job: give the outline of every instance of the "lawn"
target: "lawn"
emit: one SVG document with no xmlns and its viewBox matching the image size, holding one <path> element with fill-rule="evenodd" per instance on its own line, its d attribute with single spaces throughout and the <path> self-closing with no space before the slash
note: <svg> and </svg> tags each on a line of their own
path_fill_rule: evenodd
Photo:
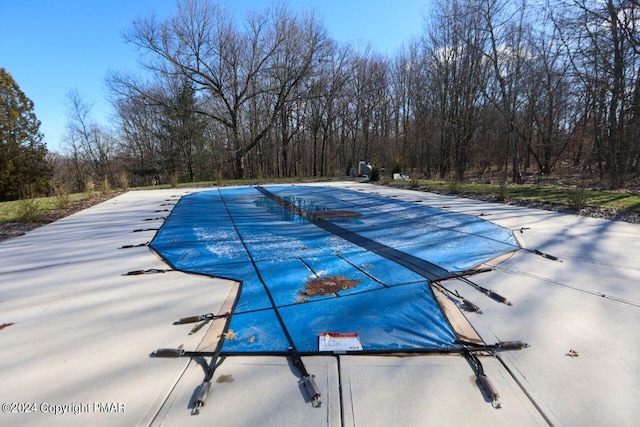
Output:
<svg viewBox="0 0 640 427">
<path fill-rule="evenodd" d="M 496 184 L 486 184 L 425 180 L 412 180 L 410 181 L 388 181 L 388 185 L 406 188 L 413 188 L 428 191 L 446 192 L 452 194 L 458 194 L 462 196 L 475 194 L 490 197 L 494 197 L 499 201 L 510 200 L 528 202 L 539 202 L 565 206 L 579 210 L 585 207 L 613 209 L 619 211 L 640 213 L 640 195 L 632 192 L 622 191 L 595 190 L 580 188 L 571 188 L 525 184 L 526 185 L 517 185 L 511 184 L 504 186 Z"/>
<path fill-rule="evenodd" d="M 71 210 L 81 202 L 90 205 L 89 202 L 97 198 L 104 199 L 111 191 L 98 191 L 69 194 L 64 193 L 57 196 L 45 197 L 4 202 L 0 202 L 0 224 L 11 222 L 40 222 L 48 213 L 61 210 Z M 297 178 L 279 178 L 277 179 L 264 179 L 258 180 L 254 179 L 238 180 L 179 183 L 176 187 L 206 187 L 236 185 L 252 185 L 272 183 L 287 183 L 320 181 L 324 179 L 312 178 L 303 179 Z M 126 190 L 147 190 L 173 188 L 170 184 L 130 188 Z M 123 190 L 113 190 L 113 195 Z"/>
<path fill-rule="evenodd" d="M 381 183 L 391 186 L 427 191 L 445 192 L 462 196 L 477 195 L 494 198 L 499 201 L 510 200 L 528 202 L 539 202 L 565 206 L 578 210 L 585 207 L 613 209 L 613 210 L 640 213 L 640 195 L 635 193 L 620 191 L 594 190 L 588 189 L 533 185 L 507 185 L 468 183 L 451 181 L 415 180 L 408 181 L 385 181 Z M 90 200 L 95 197 L 97 193 L 77 193 L 73 194 L 5 202 L 0 202 L 0 224 L 11 222 L 37 222 L 45 213 L 61 209 L 68 209 L 78 202 Z M 180 184 L 179 186 L 193 186 L 204 187 L 218 185 L 243 185 L 256 184 L 256 181 L 241 181 L 209 182 Z M 300 179 L 269 180 L 278 183 L 301 181 Z M 146 187 L 138 189 L 169 188 L 165 186 Z"/>
<path fill-rule="evenodd" d="M 0 202 L 0 224 L 8 222 L 20 221 L 25 222 L 37 222 L 39 217 L 47 212 L 59 209 L 68 209 L 75 203 L 79 201 L 92 199 L 93 195 L 89 193 L 77 193 L 66 195 L 34 198 L 14 201 Z"/>
</svg>

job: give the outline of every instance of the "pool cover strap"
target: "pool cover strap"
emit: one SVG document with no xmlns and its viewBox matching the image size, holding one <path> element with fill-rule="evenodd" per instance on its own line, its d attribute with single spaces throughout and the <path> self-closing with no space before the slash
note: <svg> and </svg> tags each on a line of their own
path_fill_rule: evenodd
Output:
<svg viewBox="0 0 640 427">
<path fill-rule="evenodd" d="M 255 188 L 275 203 L 306 219 L 320 228 L 376 254 L 405 267 L 428 280 L 435 280 L 445 278 L 451 276 L 450 272 L 436 265 L 378 242 L 346 229 L 336 224 L 326 220 L 314 213 L 281 198 L 262 187 L 259 186 Z"/>
<path fill-rule="evenodd" d="M 193 323 L 202 321 L 207 320 L 212 320 L 216 319 L 229 317 L 230 313 L 227 312 L 220 315 L 214 315 L 213 313 L 209 313 L 201 315 L 192 316 L 179 319 L 178 321 L 174 322 L 174 324 L 180 324 Z"/>
</svg>

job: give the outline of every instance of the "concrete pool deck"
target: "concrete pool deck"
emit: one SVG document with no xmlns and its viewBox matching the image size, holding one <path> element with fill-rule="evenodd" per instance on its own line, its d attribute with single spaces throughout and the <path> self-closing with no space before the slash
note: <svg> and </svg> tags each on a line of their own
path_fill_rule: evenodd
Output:
<svg viewBox="0 0 640 427">
<path fill-rule="evenodd" d="M 526 249 L 536 249 L 560 258 L 555 262 L 522 249 L 492 271 L 474 277 L 473 282 L 506 296 L 513 305 L 499 304 L 461 281 L 444 281 L 443 286 L 456 290 L 481 307 L 483 313 L 464 313 L 487 344 L 502 340 L 522 340 L 532 347 L 481 360 L 501 397 L 502 407 L 495 410 L 479 389 L 469 363 L 461 356 L 315 356 L 302 358 L 322 392 L 323 407 L 313 408 L 299 384 L 297 372 L 283 356 L 229 356 L 216 371 L 209 396 L 199 416 L 191 415 L 190 403 L 203 375 L 202 367 L 188 358 L 151 358 L 150 353 L 159 348 L 183 346 L 195 350 L 203 334 L 187 335 L 192 325 L 172 325 L 180 317 L 218 311 L 234 286 L 234 282 L 173 271 L 134 275 L 126 272 L 169 268 L 147 247 L 121 247 L 149 242 L 179 196 L 198 189 L 133 191 L 0 244 L 0 402 L 12 404 L 0 414 L 1 425 L 233 425 L 472 425 L 635 425 L 640 417 L 640 330 L 640 226 L 630 224 L 352 182 L 322 184 L 398 198 L 483 218 L 517 232 Z"/>
</svg>

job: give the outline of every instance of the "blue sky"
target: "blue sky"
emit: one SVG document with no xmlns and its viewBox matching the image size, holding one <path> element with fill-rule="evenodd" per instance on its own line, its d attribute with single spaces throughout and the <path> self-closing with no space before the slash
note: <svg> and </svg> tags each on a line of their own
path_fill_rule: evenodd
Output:
<svg viewBox="0 0 640 427">
<path fill-rule="evenodd" d="M 111 70 L 137 70 L 137 53 L 133 46 L 126 44 L 121 37 L 122 32 L 129 29 L 135 17 L 155 15 L 163 18 L 175 10 L 176 0 L 0 0 L 0 65 L 11 74 L 27 97 L 34 102 L 36 115 L 41 122 L 41 130 L 50 151 L 61 151 L 64 145 L 64 136 L 67 119 L 65 108 L 65 93 L 76 89 L 92 106 L 92 116 L 95 121 L 105 124 L 110 122 L 111 108 L 106 99 L 105 76 Z M 404 44 L 422 32 L 423 18 L 427 0 L 291 0 L 287 2 L 293 10 L 315 10 L 323 20 L 331 36 L 339 42 L 362 46 L 369 44 L 380 53 L 392 55 Z M 239 18 L 248 10 L 262 9 L 271 4 L 271 0 L 221 0 L 219 3 L 231 8 Z"/>
</svg>

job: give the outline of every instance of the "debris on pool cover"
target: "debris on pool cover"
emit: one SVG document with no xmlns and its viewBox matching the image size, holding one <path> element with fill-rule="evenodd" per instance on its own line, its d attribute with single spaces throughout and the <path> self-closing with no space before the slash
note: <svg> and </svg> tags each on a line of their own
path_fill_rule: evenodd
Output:
<svg viewBox="0 0 640 427">
<path fill-rule="evenodd" d="M 336 218 L 356 218 L 361 216 L 361 214 L 357 212 L 352 211 L 340 210 L 324 210 L 320 211 L 314 212 L 314 216 L 317 218 L 327 219 Z"/>
<path fill-rule="evenodd" d="M 360 280 L 347 278 L 339 275 L 320 277 L 309 280 L 305 286 L 305 290 L 300 292 L 301 295 L 312 297 L 320 295 L 328 295 L 337 293 L 340 291 L 354 288 L 363 281 Z"/>
</svg>

